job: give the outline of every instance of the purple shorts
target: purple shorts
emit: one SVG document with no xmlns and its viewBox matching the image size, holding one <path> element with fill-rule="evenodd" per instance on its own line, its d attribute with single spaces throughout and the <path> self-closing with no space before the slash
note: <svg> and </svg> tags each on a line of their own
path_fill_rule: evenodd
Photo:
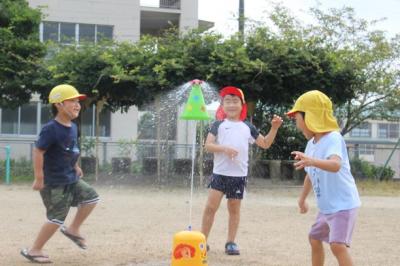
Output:
<svg viewBox="0 0 400 266">
<path fill-rule="evenodd" d="M 310 231 L 309 236 L 312 239 L 323 241 L 329 243 L 342 243 L 349 247 L 351 242 L 352 236 L 353 231 L 356 219 L 358 208 L 353 209 L 340 211 L 330 214 L 326 214 L 318 213 L 316 221 L 312 226 Z"/>
</svg>

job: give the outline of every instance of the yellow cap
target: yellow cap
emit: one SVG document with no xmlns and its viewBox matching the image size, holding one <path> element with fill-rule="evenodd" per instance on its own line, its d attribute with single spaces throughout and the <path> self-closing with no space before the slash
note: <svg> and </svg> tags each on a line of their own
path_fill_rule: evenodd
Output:
<svg viewBox="0 0 400 266">
<path fill-rule="evenodd" d="M 79 93 L 76 88 L 70 85 L 66 84 L 62 84 L 57 86 L 52 89 L 49 95 L 49 102 L 52 103 L 60 103 L 66 100 L 76 99 L 77 98 L 80 100 L 84 100 L 86 97 L 86 95 L 82 94 Z"/>
<path fill-rule="evenodd" d="M 337 122 L 335 117 L 333 115 L 332 103 L 330 99 L 323 93 L 317 90 L 312 90 L 314 91 L 309 91 L 301 95 L 296 101 L 294 107 L 286 114 L 290 117 L 293 117 L 296 112 L 305 112 L 305 123 L 308 129 L 316 133 L 328 132 L 333 131 L 337 131 L 340 129 Z"/>
</svg>

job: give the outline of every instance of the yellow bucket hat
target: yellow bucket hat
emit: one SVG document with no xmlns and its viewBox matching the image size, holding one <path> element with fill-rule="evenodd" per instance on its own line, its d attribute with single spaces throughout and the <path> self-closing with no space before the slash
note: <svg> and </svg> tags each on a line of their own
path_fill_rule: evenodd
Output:
<svg viewBox="0 0 400 266">
<path fill-rule="evenodd" d="M 300 96 L 296 101 L 294 107 L 286 114 L 290 117 L 294 116 L 296 112 L 305 112 L 305 123 L 308 129 L 316 133 L 320 133 L 340 130 L 336 119 L 333 115 L 332 103 L 330 99 L 323 93 L 317 90 L 313 90 L 305 93 Z"/>
<path fill-rule="evenodd" d="M 84 100 L 86 97 L 86 95 L 82 94 L 79 93 L 76 88 L 70 85 L 66 84 L 62 84 L 55 87 L 50 91 L 49 98 L 49 103 L 60 103 L 66 100 L 69 100 L 77 98 L 80 100 Z"/>
</svg>

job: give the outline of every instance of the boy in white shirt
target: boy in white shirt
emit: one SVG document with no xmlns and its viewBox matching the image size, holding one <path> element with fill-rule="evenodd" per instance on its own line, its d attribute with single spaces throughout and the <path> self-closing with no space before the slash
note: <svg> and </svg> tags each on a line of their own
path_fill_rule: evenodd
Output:
<svg viewBox="0 0 400 266">
<path fill-rule="evenodd" d="M 220 92 L 221 99 L 221 104 L 216 113 L 217 121 L 212 126 L 206 140 L 205 147 L 208 152 L 214 153 L 214 160 L 213 173 L 209 188 L 209 194 L 203 215 L 202 224 L 202 232 L 207 238 L 210 232 L 216 214 L 224 194 L 226 195 L 229 215 L 228 236 L 225 246 L 225 253 L 229 255 L 239 255 L 240 251 L 236 243 L 234 242 L 238 228 L 240 217 L 240 206 L 247 180 L 248 166 L 248 155 L 249 143 L 255 143 L 259 146 L 265 149 L 269 148 L 274 140 L 278 130 L 282 123 L 281 117 L 274 115 L 271 124 L 272 126 L 267 136 L 262 136 L 254 126 L 248 122 L 244 121 L 247 115 L 247 108 L 243 93 L 239 88 L 229 86 L 224 88 Z"/>
</svg>

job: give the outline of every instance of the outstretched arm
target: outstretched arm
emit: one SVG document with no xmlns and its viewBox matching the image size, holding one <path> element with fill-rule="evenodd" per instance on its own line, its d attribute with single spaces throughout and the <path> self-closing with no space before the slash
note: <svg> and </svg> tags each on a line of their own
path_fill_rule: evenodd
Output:
<svg viewBox="0 0 400 266">
<path fill-rule="evenodd" d="M 332 155 L 327 159 L 318 159 L 307 156 L 303 153 L 298 151 L 291 152 L 293 156 L 294 154 L 294 160 L 298 160 L 294 165 L 296 169 L 297 170 L 312 166 L 326 171 L 333 172 L 337 172 L 340 170 L 341 164 L 341 159 L 340 157 L 336 155 Z"/>
<path fill-rule="evenodd" d="M 271 128 L 267 135 L 265 137 L 260 134 L 256 140 L 256 142 L 255 143 L 260 147 L 264 149 L 268 149 L 272 144 L 277 134 L 277 132 L 279 128 L 283 122 L 282 118 L 276 115 L 274 115 L 272 120 L 271 123 Z"/>
</svg>

